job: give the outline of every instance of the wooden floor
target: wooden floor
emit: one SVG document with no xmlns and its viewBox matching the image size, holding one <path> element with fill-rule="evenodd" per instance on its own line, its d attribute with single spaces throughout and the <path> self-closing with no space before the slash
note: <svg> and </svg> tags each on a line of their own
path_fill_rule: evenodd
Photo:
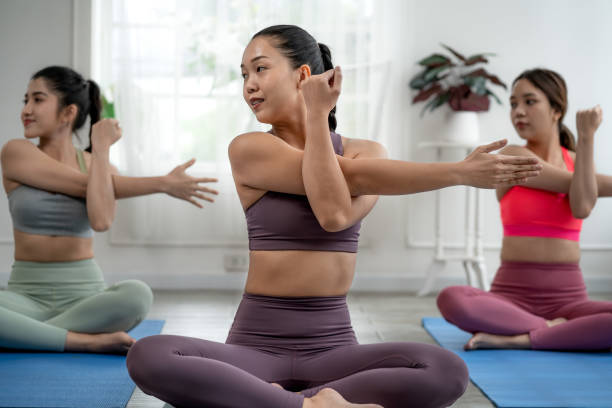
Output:
<svg viewBox="0 0 612 408">
<path fill-rule="evenodd" d="M 354 328 L 360 343 L 374 343 L 386 341 L 412 341 L 435 344 L 434 340 L 421 328 L 420 319 L 425 316 L 440 316 L 436 306 L 434 297 L 417 297 L 405 294 L 352 294 L 347 298 Z M 156 291 L 152 310 L 148 317 L 152 319 L 164 319 L 166 323 L 162 333 L 198 337 L 220 342 L 224 341 L 232 321 L 234 313 L 241 297 L 240 293 L 213 291 Z M 494 406 L 471 382 L 466 392 L 452 407 L 471 408 L 490 408 Z M 127 407 L 132 408 L 163 408 L 163 402 L 136 389 Z"/>
</svg>

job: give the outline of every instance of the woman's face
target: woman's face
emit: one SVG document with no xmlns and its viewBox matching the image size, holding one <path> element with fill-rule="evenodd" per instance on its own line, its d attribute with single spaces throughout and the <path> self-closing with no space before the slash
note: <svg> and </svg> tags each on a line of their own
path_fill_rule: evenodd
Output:
<svg viewBox="0 0 612 408">
<path fill-rule="evenodd" d="M 21 118 L 24 128 L 24 137 L 29 138 L 45 137 L 52 134 L 66 124 L 61 122 L 58 112 L 58 107 L 59 101 L 57 95 L 50 91 L 45 82 L 41 77 L 30 81 L 24 99 L 24 105 L 21 112 Z"/>
<path fill-rule="evenodd" d="M 557 110 L 553 109 L 544 93 L 527 79 L 520 79 L 514 84 L 510 100 L 511 111 L 510 112 L 512 124 L 520 137 L 528 141 L 540 141 L 544 142 L 555 135 L 558 128 L 558 122 L 561 115 Z"/>
<path fill-rule="evenodd" d="M 300 93 L 298 88 L 300 77 L 300 70 L 291 68 L 290 61 L 273 45 L 274 39 L 265 36 L 261 36 L 253 39 L 246 48 L 243 55 L 241 66 L 243 81 L 243 95 L 244 99 L 256 116 L 259 122 L 272 124 L 289 119 L 296 114 L 296 108 L 300 102 Z"/>
</svg>

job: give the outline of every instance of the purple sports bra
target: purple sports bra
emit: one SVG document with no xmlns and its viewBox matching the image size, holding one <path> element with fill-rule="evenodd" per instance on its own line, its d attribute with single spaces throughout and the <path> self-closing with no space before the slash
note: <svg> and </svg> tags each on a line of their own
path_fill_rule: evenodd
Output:
<svg viewBox="0 0 612 408">
<path fill-rule="evenodd" d="M 327 232 L 320 225 L 313 212 L 306 196 L 267 191 L 261 198 L 245 210 L 250 250 L 303 250 L 348 252 L 356 253 L 358 248 L 358 241 L 361 221 L 344 230 L 336 232 Z M 341 136 L 331 131 L 332 144 L 337 155 L 344 155 Z"/>
</svg>

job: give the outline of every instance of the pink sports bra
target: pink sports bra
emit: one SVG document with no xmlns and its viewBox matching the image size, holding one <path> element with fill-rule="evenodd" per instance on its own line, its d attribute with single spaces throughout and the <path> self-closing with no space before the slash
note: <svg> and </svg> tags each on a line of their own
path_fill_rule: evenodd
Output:
<svg viewBox="0 0 612 408">
<path fill-rule="evenodd" d="M 571 211 L 568 194 L 548 191 L 520 186 L 514 186 L 503 196 L 500 202 L 500 208 L 501 218 L 504 229 L 504 236 L 529 236 L 565 239 L 578 242 L 583 221 L 574 217 Z M 570 172 L 574 172 L 574 162 L 566 149 L 562 147 L 563 158 L 567 168 Z"/>
</svg>

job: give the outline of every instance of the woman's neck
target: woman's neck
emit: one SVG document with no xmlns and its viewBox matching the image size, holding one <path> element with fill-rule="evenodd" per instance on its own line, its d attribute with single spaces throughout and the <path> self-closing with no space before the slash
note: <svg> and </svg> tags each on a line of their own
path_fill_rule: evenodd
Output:
<svg viewBox="0 0 612 408">
<path fill-rule="evenodd" d="M 533 152 L 538 156 L 547 162 L 554 164 L 559 159 L 563 160 L 561 153 L 561 148 L 560 139 L 558 131 L 547 137 L 538 138 L 538 141 L 528 141 L 526 147 Z"/>
<path fill-rule="evenodd" d="M 297 112 L 294 116 L 285 121 L 281 121 L 272 124 L 272 134 L 282 139 L 290 145 L 303 150 L 305 145 L 306 131 L 306 115 L 301 112 Z"/>
<path fill-rule="evenodd" d="M 76 149 L 72 142 L 72 134 L 66 131 L 47 137 L 40 138 L 38 146 L 41 150 L 51 157 L 61 162 L 69 161 L 73 159 L 76 153 Z"/>
</svg>

